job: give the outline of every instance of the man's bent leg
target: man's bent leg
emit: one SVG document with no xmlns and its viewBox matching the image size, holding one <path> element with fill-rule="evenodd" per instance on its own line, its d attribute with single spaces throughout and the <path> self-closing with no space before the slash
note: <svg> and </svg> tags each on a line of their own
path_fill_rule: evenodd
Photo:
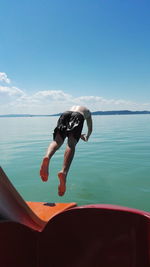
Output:
<svg viewBox="0 0 150 267">
<path fill-rule="evenodd" d="M 63 140 L 59 133 L 58 133 L 55 138 L 55 139 L 49 146 L 46 153 L 45 157 L 43 159 L 40 170 L 40 175 L 43 182 L 45 182 L 48 180 L 49 170 L 48 172 L 49 168 L 49 163 L 51 158 L 54 154 L 60 147 L 63 143 Z"/>
<path fill-rule="evenodd" d="M 58 174 L 58 176 L 60 183 L 58 187 L 58 192 L 59 196 L 63 196 L 66 190 L 66 178 L 72 161 L 74 156 L 75 151 L 75 147 L 77 143 L 76 139 L 71 135 L 68 138 L 68 142 L 64 155 L 64 160 L 62 169 Z"/>
</svg>

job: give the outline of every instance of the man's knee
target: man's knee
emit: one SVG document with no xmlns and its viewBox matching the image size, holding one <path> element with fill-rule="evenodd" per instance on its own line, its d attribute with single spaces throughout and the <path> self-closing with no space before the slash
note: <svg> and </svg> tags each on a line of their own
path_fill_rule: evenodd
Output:
<svg viewBox="0 0 150 267">
<path fill-rule="evenodd" d="M 73 149 L 73 147 L 74 149 L 77 143 L 77 141 L 72 135 L 68 137 L 68 146 Z"/>
<path fill-rule="evenodd" d="M 56 135 L 54 140 L 57 144 L 59 147 L 63 144 L 64 140 L 63 139 L 59 133 L 56 134 L 58 135 Z"/>
</svg>

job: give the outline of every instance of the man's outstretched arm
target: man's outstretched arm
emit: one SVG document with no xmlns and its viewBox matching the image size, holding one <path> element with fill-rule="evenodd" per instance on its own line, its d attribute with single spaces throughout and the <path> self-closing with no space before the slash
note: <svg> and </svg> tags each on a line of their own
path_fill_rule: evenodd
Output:
<svg viewBox="0 0 150 267">
<path fill-rule="evenodd" d="M 91 115 L 86 119 L 88 131 L 87 134 L 83 134 L 81 135 L 81 139 L 84 141 L 88 141 L 89 138 L 92 132 L 93 128 L 93 124 Z"/>
</svg>

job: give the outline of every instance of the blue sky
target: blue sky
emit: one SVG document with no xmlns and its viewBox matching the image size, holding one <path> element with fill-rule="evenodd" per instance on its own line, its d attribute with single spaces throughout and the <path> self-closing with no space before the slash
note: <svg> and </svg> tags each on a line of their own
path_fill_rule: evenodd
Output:
<svg viewBox="0 0 150 267">
<path fill-rule="evenodd" d="M 123 109 L 140 110 L 150 110 L 150 4 L 149 0 L 41 0 L 28 0 L 24 1 L 16 0 L 11 1 L 5 0 L 0 0 L 0 23 L 1 27 L 0 42 L 0 114 L 17 113 L 50 114 L 62 111 L 68 109 L 72 105 L 76 104 L 88 106 L 92 111 L 101 110 Z"/>
</svg>

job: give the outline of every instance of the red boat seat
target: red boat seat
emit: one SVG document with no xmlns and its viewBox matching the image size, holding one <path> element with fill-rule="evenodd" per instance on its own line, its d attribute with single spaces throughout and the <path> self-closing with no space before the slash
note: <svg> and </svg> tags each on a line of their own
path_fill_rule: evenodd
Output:
<svg viewBox="0 0 150 267">
<path fill-rule="evenodd" d="M 0 222 L 0 266 L 3 267 L 34 267 L 38 266 L 37 263 L 37 232 L 32 230 L 29 228 L 19 223 L 11 222 L 7 221 Z"/>
<path fill-rule="evenodd" d="M 150 249 L 150 219 L 147 214 L 138 211 L 110 205 L 93 205 L 87 207 L 77 208 L 66 211 L 58 215 L 51 220 L 49 222 L 40 236 L 39 249 L 39 255 L 40 267 L 45 266 L 51 266 L 56 267 L 60 266 L 69 267 L 150 267 L 150 261 L 149 253 Z"/>
</svg>

